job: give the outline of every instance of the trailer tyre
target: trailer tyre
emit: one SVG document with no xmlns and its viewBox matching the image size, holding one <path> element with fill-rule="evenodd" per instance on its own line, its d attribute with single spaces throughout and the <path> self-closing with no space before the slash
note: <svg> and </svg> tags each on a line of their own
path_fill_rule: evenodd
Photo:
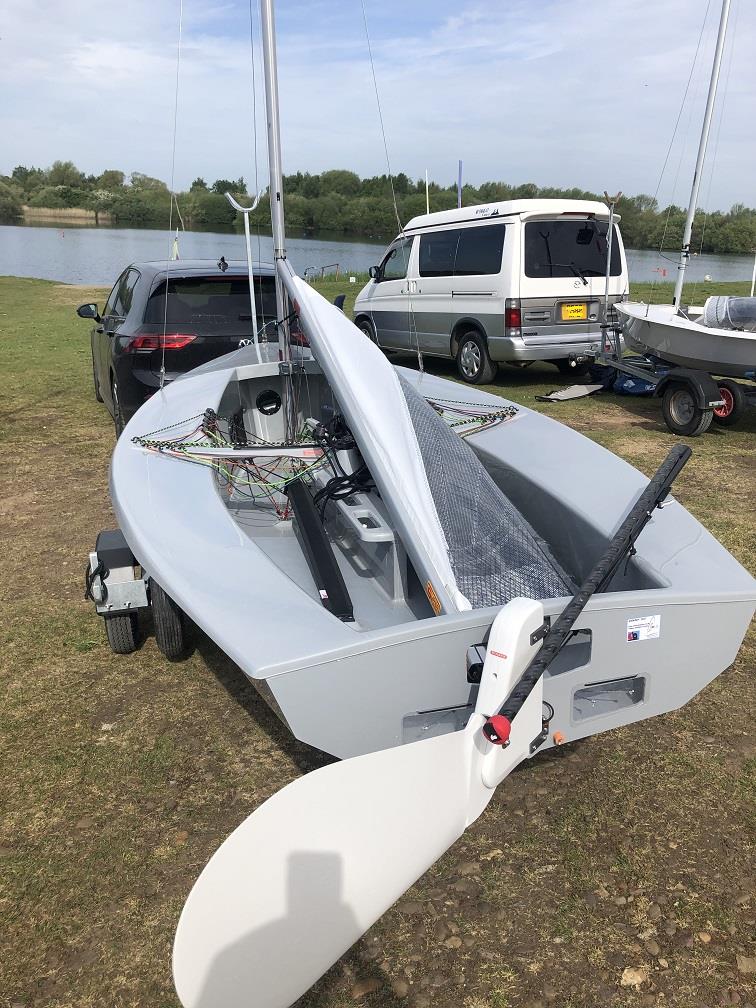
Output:
<svg viewBox="0 0 756 1008">
<path fill-rule="evenodd" d="M 138 631 L 138 618 L 136 612 L 108 615 L 104 617 L 107 639 L 112 651 L 117 654 L 129 654 L 136 650 L 139 642 Z"/>
<path fill-rule="evenodd" d="M 741 418 L 747 408 L 746 397 L 742 388 L 737 382 L 727 379 L 721 379 L 717 382 L 721 396 L 724 401 L 724 406 L 715 408 L 713 412 L 713 419 L 719 425 L 725 427 L 734 426 Z"/>
<path fill-rule="evenodd" d="M 456 360 L 459 375 L 466 382 L 472 384 L 490 384 L 497 374 L 497 365 L 491 360 L 488 350 L 486 339 L 479 331 L 472 329 L 464 333 L 459 339 Z"/>
<path fill-rule="evenodd" d="M 150 596 L 154 625 L 155 638 L 158 648 L 167 659 L 175 661 L 184 657 L 187 651 L 185 625 L 183 612 L 175 602 L 153 578 L 150 582 Z"/>
<path fill-rule="evenodd" d="M 670 431 L 679 436 L 695 437 L 701 435 L 710 427 L 713 417 L 713 409 L 698 406 L 695 396 L 689 385 L 678 382 L 672 382 L 665 388 L 662 401 L 662 411 L 665 423 Z"/>
</svg>

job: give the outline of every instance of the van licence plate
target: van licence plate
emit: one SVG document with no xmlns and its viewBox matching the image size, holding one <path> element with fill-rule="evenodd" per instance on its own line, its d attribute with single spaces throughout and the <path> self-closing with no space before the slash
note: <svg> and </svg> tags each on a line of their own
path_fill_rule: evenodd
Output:
<svg viewBox="0 0 756 1008">
<path fill-rule="evenodd" d="M 570 320 L 587 319 L 587 303 L 569 303 L 561 305 L 561 319 L 564 321 Z"/>
</svg>

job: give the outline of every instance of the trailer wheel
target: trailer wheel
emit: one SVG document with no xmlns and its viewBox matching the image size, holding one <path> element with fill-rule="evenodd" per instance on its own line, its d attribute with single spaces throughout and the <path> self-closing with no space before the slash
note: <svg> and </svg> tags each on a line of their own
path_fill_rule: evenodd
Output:
<svg viewBox="0 0 756 1008">
<path fill-rule="evenodd" d="M 105 615 L 104 619 L 107 638 L 112 651 L 117 654 L 129 654 L 136 650 L 139 642 L 138 633 L 138 618 L 136 612 Z"/>
<path fill-rule="evenodd" d="M 497 374 L 498 366 L 490 357 L 485 337 L 478 330 L 470 329 L 460 337 L 456 358 L 458 373 L 465 382 L 472 384 L 490 384 Z"/>
<path fill-rule="evenodd" d="M 713 410 L 713 420 L 721 426 L 727 427 L 734 426 L 741 418 L 747 407 L 746 397 L 742 388 L 737 382 L 727 379 L 719 379 L 717 382 L 724 405 Z"/>
<path fill-rule="evenodd" d="M 187 652 L 184 617 L 182 610 L 154 579 L 150 580 L 150 596 L 156 644 L 164 656 L 172 661 L 180 660 Z"/>
<path fill-rule="evenodd" d="M 669 430 L 673 433 L 680 436 L 696 437 L 702 434 L 710 427 L 713 417 L 713 410 L 698 406 L 692 390 L 687 384 L 676 382 L 668 385 L 664 390 L 662 404 L 662 411 L 665 422 Z"/>
</svg>

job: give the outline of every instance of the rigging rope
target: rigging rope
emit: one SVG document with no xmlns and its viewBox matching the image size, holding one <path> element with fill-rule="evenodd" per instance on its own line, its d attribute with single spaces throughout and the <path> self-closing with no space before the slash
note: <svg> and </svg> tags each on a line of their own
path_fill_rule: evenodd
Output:
<svg viewBox="0 0 756 1008">
<path fill-rule="evenodd" d="M 381 131 L 382 133 L 384 149 L 394 209 L 398 227 L 401 233 L 402 226 L 398 209 L 394 185 L 383 118 L 378 86 L 373 57 L 365 4 L 365 0 L 361 0 L 363 19 L 374 88 Z"/>
<path fill-rule="evenodd" d="M 183 0 L 179 0 L 178 37 L 177 41 L 173 123 L 173 130 L 171 164 L 171 181 L 170 188 L 171 198 L 169 212 L 169 249 L 167 260 L 171 260 L 173 220 L 173 209 L 175 198 L 175 169 L 177 134 L 177 124 L 183 24 Z M 160 375 L 160 389 L 164 388 L 165 378 L 165 339 L 167 327 L 168 295 L 168 281 L 170 267 L 167 262 L 166 268 L 164 305 L 163 332 Z"/>
</svg>

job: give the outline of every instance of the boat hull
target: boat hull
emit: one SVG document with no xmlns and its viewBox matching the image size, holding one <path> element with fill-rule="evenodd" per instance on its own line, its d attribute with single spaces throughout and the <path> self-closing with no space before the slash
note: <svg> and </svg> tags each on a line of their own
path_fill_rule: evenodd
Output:
<svg viewBox="0 0 756 1008">
<path fill-rule="evenodd" d="M 405 607 L 384 625 L 346 624 L 324 609 L 308 586 L 306 568 L 294 578 L 272 561 L 271 542 L 286 530 L 245 532 L 226 507 L 210 469 L 144 450 L 131 438 L 196 413 L 198 406 L 216 408 L 234 375 L 253 381 L 256 370 L 240 350 L 235 363 L 185 377 L 145 404 L 118 441 L 111 468 L 111 492 L 118 521 L 136 558 L 191 618 L 239 666 L 298 739 L 341 758 L 395 746 L 463 728 L 474 707 L 478 687 L 467 680 L 467 648 L 485 642 L 498 606 L 413 619 Z M 756 582 L 678 502 L 672 501 L 650 521 L 637 545 L 639 551 L 604 594 L 594 597 L 544 683 L 544 696 L 555 709 L 552 728 L 566 739 L 579 738 L 680 707 L 733 661 L 756 603 Z M 646 483 L 642 474 L 589 439 L 547 417 L 521 407 L 515 418 L 467 439 L 491 475 L 542 536 L 550 538 L 560 561 L 577 580 L 584 575 Z M 460 395 L 458 384 L 401 368 L 425 396 L 452 399 Z M 465 387 L 465 402 L 502 407 L 506 400 Z M 544 599 L 546 614 L 558 615 L 567 599 Z M 341 556 L 343 574 L 364 586 Z M 356 614 L 360 617 L 360 595 L 355 589 Z"/>
<path fill-rule="evenodd" d="M 622 331 L 627 346 L 637 352 L 659 358 L 675 366 L 696 369 L 718 376 L 736 378 L 756 378 L 756 333 L 707 327 L 679 316 L 671 305 L 646 305 L 626 302 L 615 305 L 622 322 Z"/>
</svg>

